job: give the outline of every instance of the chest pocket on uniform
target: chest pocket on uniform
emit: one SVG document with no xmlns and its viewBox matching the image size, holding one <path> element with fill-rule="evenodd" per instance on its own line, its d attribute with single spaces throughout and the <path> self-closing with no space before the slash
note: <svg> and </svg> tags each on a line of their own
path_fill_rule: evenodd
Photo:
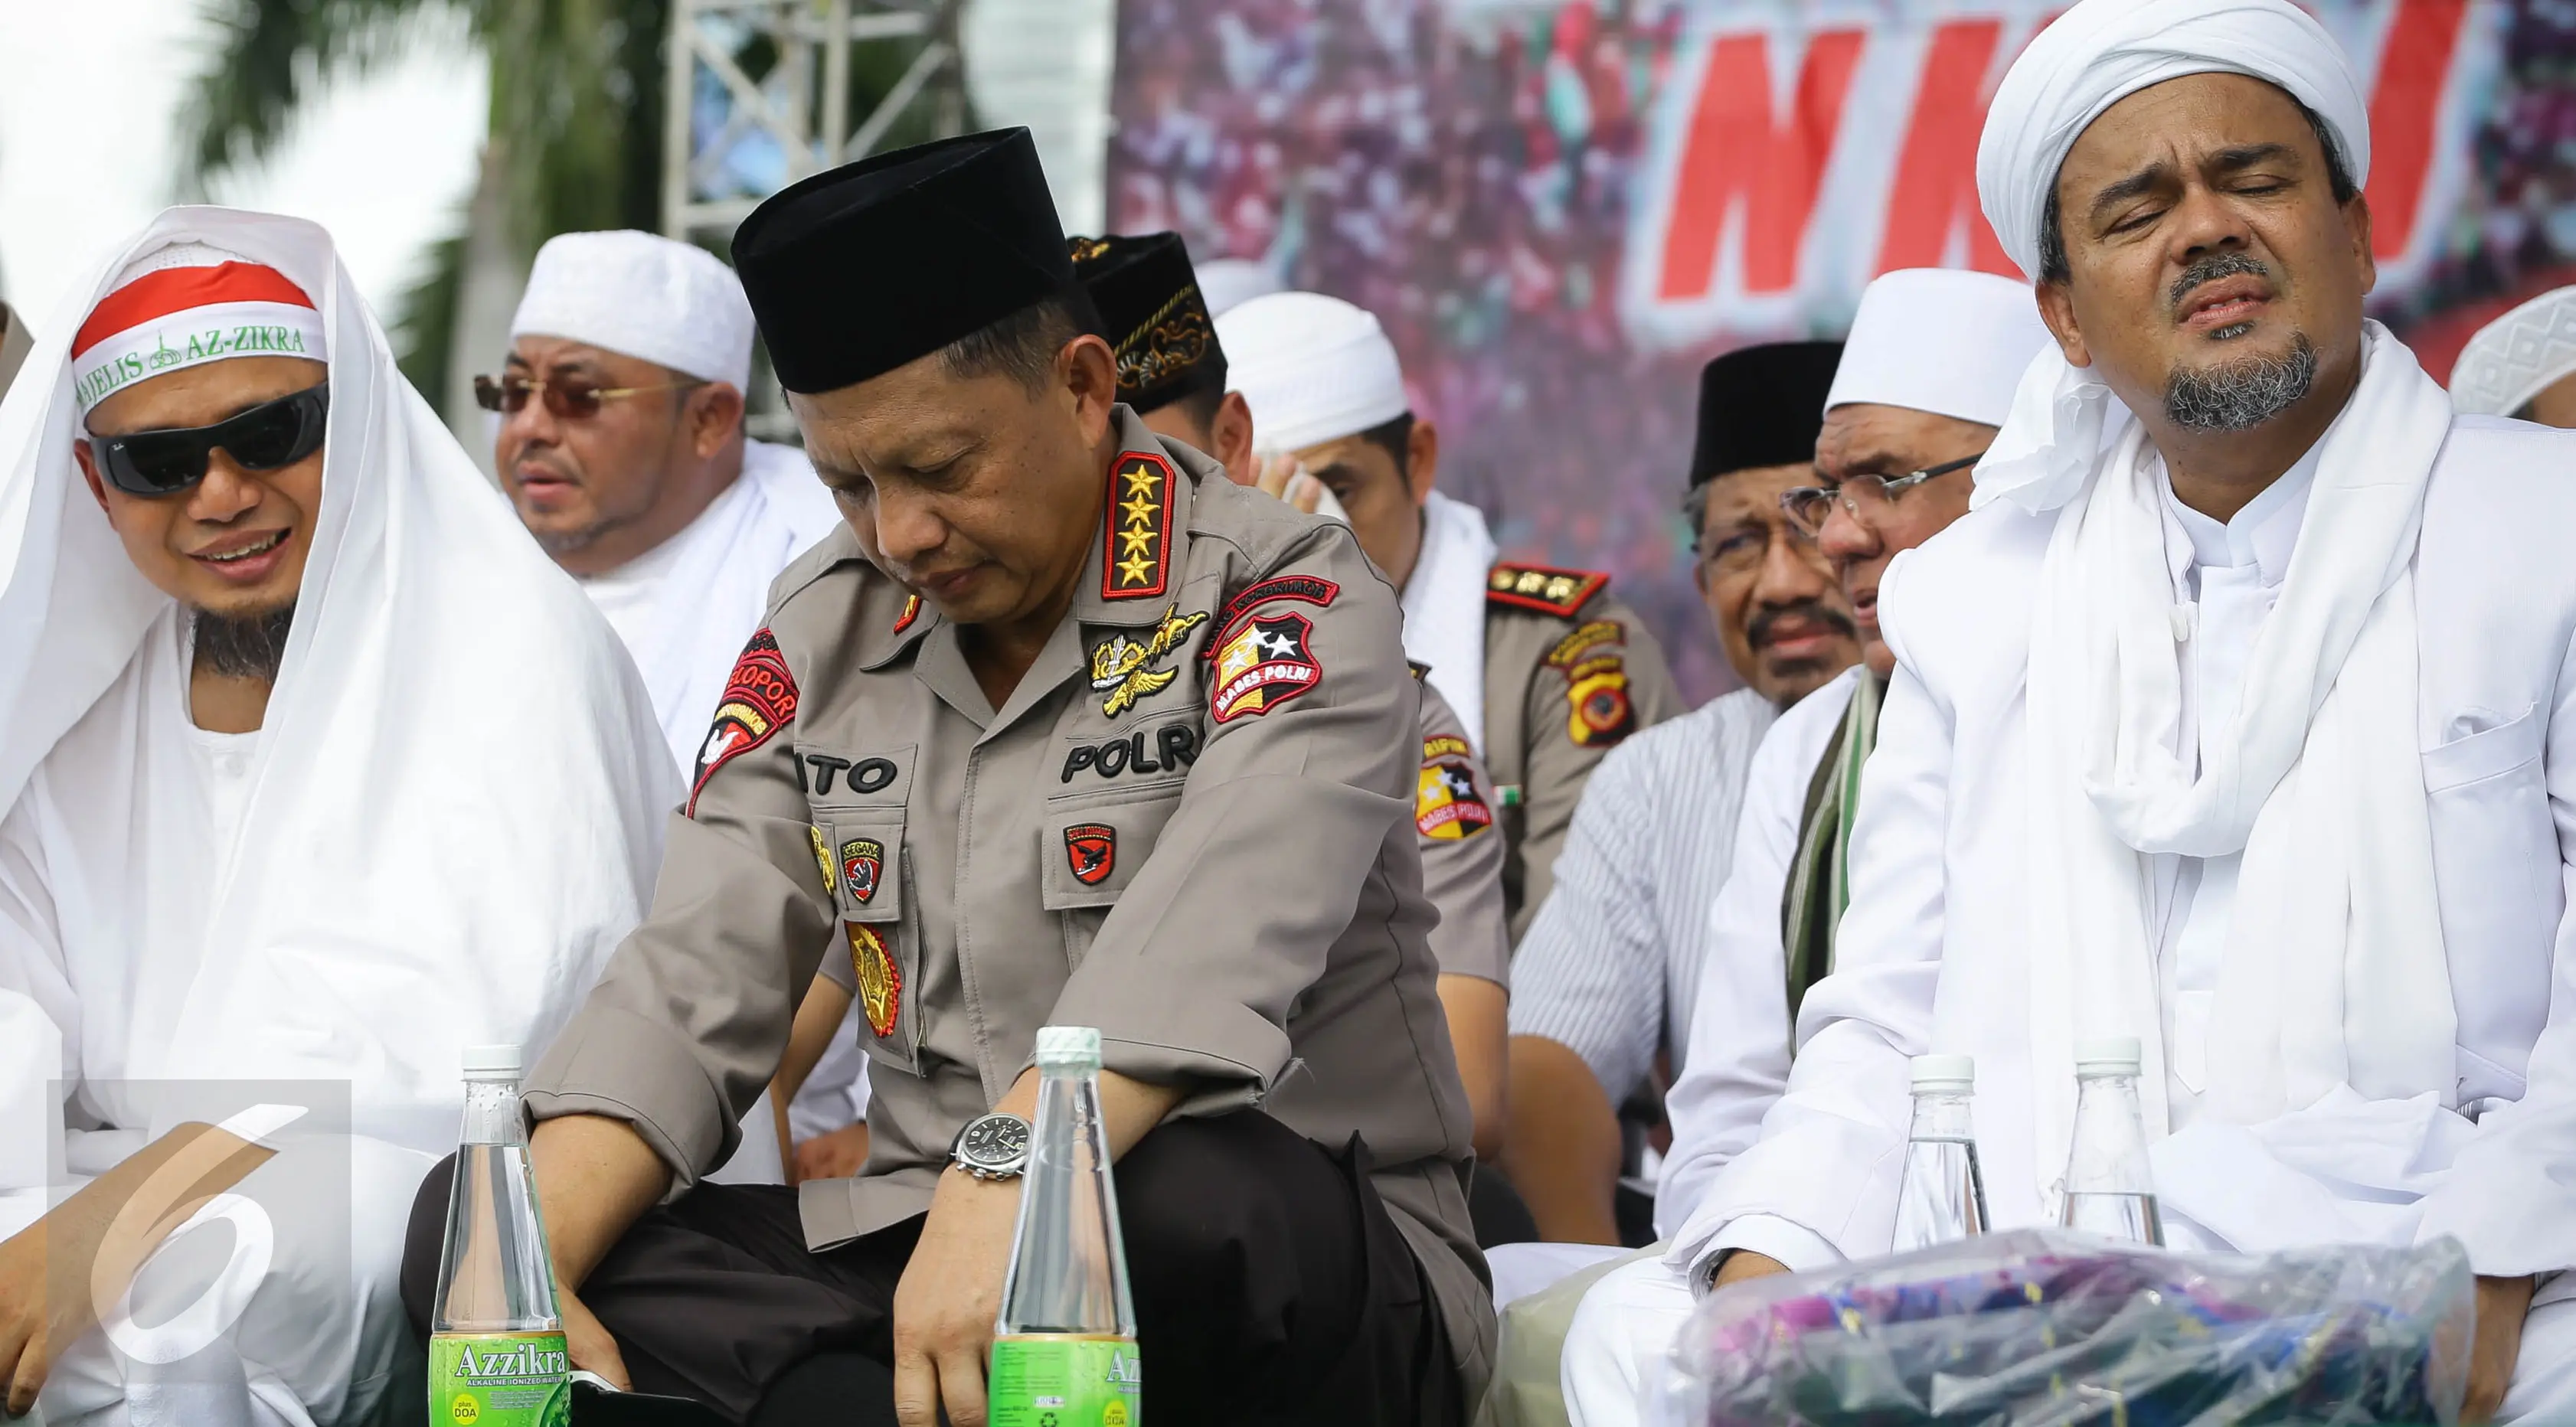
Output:
<svg viewBox="0 0 2576 1427">
<path fill-rule="evenodd" d="M 845 758 L 800 745 L 795 752 L 806 765 L 817 855 L 833 893 L 842 934 L 839 952 L 849 957 L 860 1020 L 873 1037 L 872 1054 L 907 1070 L 916 1069 L 919 1019 L 913 996 L 919 979 L 919 936 L 912 919 L 905 915 L 910 890 L 904 848 L 905 810 L 913 748 L 867 757 Z"/>
<path fill-rule="evenodd" d="M 1180 802 L 1181 788 L 1177 783 L 1154 787 L 1125 788 L 1049 799 L 1040 830 L 1041 902 L 1045 910 L 1064 914 L 1068 962 L 1078 966 L 1108 909 L 1116 904 L 1153 853 L 1163 831 Z"/>
</svg>

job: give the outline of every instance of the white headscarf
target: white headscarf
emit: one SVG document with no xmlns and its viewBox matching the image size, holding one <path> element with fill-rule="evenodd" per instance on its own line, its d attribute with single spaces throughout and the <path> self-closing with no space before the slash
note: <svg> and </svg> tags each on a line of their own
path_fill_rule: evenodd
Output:
<svg viewBox="0 0 2576 1427">
<path fill-rule="evenodd" d="M 2320 116 L 2354 185 L 2366 184 L 2370 160 L 2367 99 L 2342 50 L 2313 18 L 2286 0 L 2082 0 L 2039 34 L 2016 60 L 1996 92 L 1978 145 L 1977 174 L 1981 207 L 2007 253 L 2036 281 L 2046 207 L 2065 158 L 2083 131 L 2118 101 L 2156 84 L 2205 72 L 2240 74 L 2275 84 Z M 2031 363 L 2016 394 L 2014 416 L 1976 472 L 1975 506 L 2004 498 L 2033 511 L 2055 508 L 2073 497 L 2098 450 L 2127 416 L 2106 387 L 2086 370 L 2070 366 L 2053 344 Z"/>
<path fill-rule="evenodd" d="M 2576 373 L 2576 286 L 2558 288 L 2521 304 L 2481 329 L 2464 347 L 2452 373 L 2450 387 L 2455 409 L 2461 414 L 2512 415 L 2555 383 Z"/>
<path fill-rule="evenodd" d="M 132 757 L 46 762 L 60 740 L 116 690 L 174 604 L 134 568 L 78 473 L 71 446 L 80 431 L 66 344 L 128 263 L 174 243 L 205 242 L 274 268 L 314 300 L 326 339 L 331 400 L 321 488 L 291 633 L 256 748 L 234 854 L 212 870 L 213 907 L 197 944 L 115 946 L 160 988 L 119 1033 L 130 1076 L 188 1080 L 320 1079 L 348 1083 L 356 1132 L 434 1153 L 454 1145 L 462 1047 L 482 1043 L 545 1044 L 574 1007 L 645 902 L 678 788 L 643 689 L 603 619 L 526 536 L 509 508 L 405 380 L 324 230 L 301 220 L 215 208 L 172 208 L 91 272 L 50 325 L 0 409 L 0 808 L 16 808 L 39 769 L 56 804 L 132 812 L 125 867 L 88 870 L 141 883 L 154 876 L 157 791 L 135 774 L 171 709 L 142 707 L 130 734 L 92 720 L 81 737 L 125 740 Z M 62 906 L 64 927 L 111 943 L 126 917 L 113 887 L 76 888 L 91 910 Z M 25 994 L 0 990 L 0 1025 L 25 1018 Z M 77 1049 L 65 1046 L 66 1077 L 77 1078 Z"/>
<path fill-rule="evenodd" d="M 2260 628 L 2235 720 L 2176 756 L 2172 736 L 2182 726 L 2180 655 L 2194 612 L 2177 601 L 2166 554 L 2159 455 L 2095 378 L 2069 367 L 2054 344 L 2033 362 L 1978 478 L 1977 503 L 2004 499 L 2033 512 L 2057 510 L 2034 603 L 2026 692 L 2029 846 L 2046 863 L 2028 881 L 2032 1079 L 2041 1192 L 2065 1161 L 2074 1101 L 2073 1044 L 2091 1036 L 2139 1036 L 2148 1053 L 2141 1088 L 2151 1135 L 2166 1126 L 2156 955 L 2146 924 L 2145 854 L 2244 858 L 2207 1048 L 2205 1115 L 2250 1125 L 2311 1106 L 2346 1084 L 2366 1099 L 2450 1090 L 2456 1028 L 2432 874 L 2430 832 L 2416 741 L 2417 631 L 2412 570 L 2427 480 L 2449 434 L 2449 401 L 2378 323 L 2365 323 L 2359 388 L 2317 447 L 2315 483 L 2279 601 Z M 1990 111 L 1979 154 L 1980 200 L 2010 252 L 2035 269 L 2041 211 L 2063 157 L 2087 124 L 2128 93 L 2187 74 L 2239 72 L 2280 85 L 2319 113 L 2360 183 L 2369 157 L 2364 100 L 2340 48 L 2288 0 L 2082 0 L 2018 58 Z M 1902 581 L 1888 601 L 1901 619 Z"/>
</svg>

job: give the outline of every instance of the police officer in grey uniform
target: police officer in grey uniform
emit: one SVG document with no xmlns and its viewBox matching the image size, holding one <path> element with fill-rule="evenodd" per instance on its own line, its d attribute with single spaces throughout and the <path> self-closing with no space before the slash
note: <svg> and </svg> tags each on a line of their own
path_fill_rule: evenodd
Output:
<svg viewBox="0 0 2576 1427">
<path fill-rule="evenodd" d="M 1437 999 L 1417 841 L 1419 693 L 1402 656 L 1397 599 L 1346 530 L 1232 485 L 1197 452 L 1158 440 L 1116 398 L 1112 359 L 1075 279 L 1027 132 L 1013 129 L 892 153 L 806 180 L 762 204 L 736 234 L 734 254 L 814 462 L 849 523 L 785 572 L 715 714 L 649 915 L 528 1080 L 534 1168 L 576 1363 L 643 1390 L 694 1396 L 733 1421 L 984 1421 L 982 1371 L 1011 1238 L 1041 1024 L 1100 1027 L 1103 1092 L 1154 1421 L 1461 1421 L 1483 1388 L 1493 1342 L 1489 1288 L 1468 1228 L 1469 1119 Z M 861 1177 L 786 1188 L 701 1183 L 734 1150 L 740 1116 L 776 1068 L 798 996 L 821 966 L 858 999 L 872 1064 L 871 1157 Z M 423 1188 L 405 1288 L 421 1318 L 438 1255 L 444 1173 Z"/>
</svg>

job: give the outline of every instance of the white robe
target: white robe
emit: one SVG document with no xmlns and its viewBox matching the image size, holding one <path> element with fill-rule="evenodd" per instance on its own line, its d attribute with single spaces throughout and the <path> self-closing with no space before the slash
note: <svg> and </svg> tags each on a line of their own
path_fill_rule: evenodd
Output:
<svg viewBox="0 0 2576 1427">
<path fill-rule="evenodd" d="M 465 1045 L 547 1042 L 643 909 L 677 787 L 642 688 L 603 620 L 548 561 L 407 382 L 321 229 L 296 219 L 188 207 L 169 211 L 79 287 L 49 330 L 68 335 L 126 262 L 178 239 L 211 242 L 274 267 L 315 299 L 326 333 L 332 409 L 297 612 L 259 734 L 229 739 L 195 730 L 187 709 L 184 616 L 132 566 L 72 462 L 75 411 L 63 335 L 40 342 L 0 409 L 0 1025 L 0 1233 L 14 1230 L 179 1122 L 222 1122 L 255 1104 L 301 1107 L 273 1158 L 204 1215 L 264 1220 L 274 1242 L 217 1277 L 230 1336 L 186 1360 L 195 1377 L 177 1383 L 95 1331 L 67 1345 L 38 1402 L 55 1422 L 305 1425 L 365 1412 L 410 1340 L 392 1289 L 412 1188 L 458 1135 Z"/>
<path fill-rule="evenodd" d="M 2445 1233 L 2459 1238 L 2482 1275 L 2557 1274 L 2576 1261 L 2576 941 L 2568 895 L 2576 861 L 2576 575 L 2560 544 L 2576 522 L 2576 435 L 2474 417 L 2457 421 L 2432 475 L 2415 562 L 2421 674 L 2416 718 L 2457 1027 L 2455 1075 L 2404 1100 L 2365 1101 L 2345 1091 L 2263 1125 L 2237 1126 L 2186 1114 L 2150 1152 L 2159 1194 L 2201 1242 L 2254 1251 L 2323 1242 L 2411 1243 Z M 1663 1262 L 1615 1272 L 1588 1297 L 1568 1346 L 1564 1380 L 1579 1423 L 1632 1422 L 1654 1389 L 1655 1359 L 1689 1306 L 1683 1276 L 1723 1247 L 1752 1247 L 1801 1269 L 1887 1252 L 1908 1110 L 1907 1057 L 1937 1051 L 1976 1058 L 1976 1122 L 1990 1208 L 2003 1228 L 2043 1222 L 2033 1144 L 2027 1019 L 2028 953 L 2019 881 L 2027 876 L 2022 689 L 2027 627 L 1999 614 L 2029 608 L 2055 513 L 2032 517 L 2000 504 L 1972 514 L 1893 566 L 1882 589 L 1882 623 L 1899 658 L 1853 830 L 1853 902 L 1839 932 L 1837 973 L 1811 990 L 1800 1013 L 1797 1062 L 1756 1143 L 1720 1171 Z M 2528 1324 L 2507 1415 L 2559 1421 L 2576 1405 L 2576 1277 L 2546 1281 Z M 2183 940 L 2192 918 L 2189 873 L 2206 879 L 2216 862 L 2163 870 L 2164 1033 L 2179 1050 L 2189 1034 Z"/>
</svg>

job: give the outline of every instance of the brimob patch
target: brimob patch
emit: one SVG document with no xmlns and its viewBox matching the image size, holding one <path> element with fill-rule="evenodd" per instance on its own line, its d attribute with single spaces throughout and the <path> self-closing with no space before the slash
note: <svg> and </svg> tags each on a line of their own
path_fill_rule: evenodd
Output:
<svg viewBox="0 0 2576 1427">
<path fill-rule="evenodd" d="M 901 973 L 881 934 L 873 925 L 844 921 L 844 928 L 851 950 L 858 1002 L 873 1034 L 881 1040 L 891 1036 L 898 1020 L 903 986 Z"/>
<path fill-rule="evenodd" d="M 1116 834 L 1114 827 L 1101 824 L 1075 824 L 1063 830 L 1069 870 L 1075 879 L 1086 886 L 1097 885 L 1109 877 L 1114 869 Z"/>
<path fill-rule="evenodd" d="M 835 869 L 831 847 L 821 826 L 809 825 L 812 844 L 824 881 L 824 895 L 828 898 L 837 894 L 839 880 Z"/>
<path fill-rule="evenodd" d="M 1634 720 L 1622 655 L 1611 653 L 1588 659 L 1568 671 L 1569 737 L 1576 746 L 1607 747 L 1618 743 L 1633 730 Z"/>
<path fill-rule="evenodd" d="M 883 866 L 884 843 L 874 838 L 854 838 L 842 842 L 840 849 L 840 869 L 842 878 L 855 901 L 862 905 L 870 903 L 878 888 Z"/>
<path fill-rule="evenodd" d="M 1423 837 L 1459 841 L 1485 831 L 1494 821 L 1492 809 L 1478 791 L 1471 770 L 1463 759 L 1452 754 L 1430 756 L 1434 744 L 1456 744 L 1455 738 L 1426 740 L 1426 759 L 1421 768 L 1418 782 L 1416 827 Z"/>
<path fill-rule="evenodd" d="M 1145 698 L 1160 692 L 1178 678 L 1178 669 L 1158 669 L 1153 666 L 1178 648 L 1190 631 L 1209 618 L 1203 611 L 1181 615 L 1171 605 L 1151 635 L 1141 644 L 1120 633 L 1093 648 L 1090 663 L 1091 689 L 1105 695 L 1101 708 L 1107 717 L 1118 718 Z"/>
<path fill-rule="evenodd" d="M 714 773 L 731 760 L 768 742 L 795 717 L 799 700 L 799 689 L 770 628 L 756 630 L 737 662 L 720 699 L 709 734 L 700 749 L 684 814 L 693 817 L 696 802 Z"/>
<path fill-rule="evenodd" d="M 1292 612 L 1273 617 L 1253 619 L 1222 646 L 1217 658 L 1211 692 L 1211 712 L 1216 722 L 1263 714 L 1317 686 L 1324 672 L 1310 650 L 1312 623 L 1304 616 Z"/>
</svg>

